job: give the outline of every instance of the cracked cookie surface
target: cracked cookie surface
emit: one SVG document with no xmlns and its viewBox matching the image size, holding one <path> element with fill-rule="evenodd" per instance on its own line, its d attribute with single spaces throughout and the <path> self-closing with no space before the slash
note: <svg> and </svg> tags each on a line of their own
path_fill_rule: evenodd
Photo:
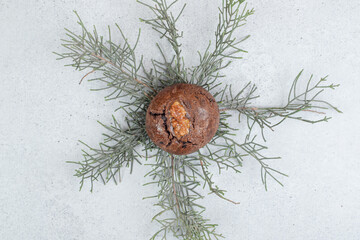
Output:
<svg viewBox="0 0 360 240">
<path fill-rule="evenodd" d="M 146 130 L 151 140 L 160 148 L 172 154 L 179 155 L 184 155 L 192 153 L 205 146 L 214 136 L 219 126 L 219 108 L 213 96 L 207 91 L 201 87 L 191 84 L 176 84 L 165 88 L 157 94 L 148 107 L 146 118 Z"/>
</svg>

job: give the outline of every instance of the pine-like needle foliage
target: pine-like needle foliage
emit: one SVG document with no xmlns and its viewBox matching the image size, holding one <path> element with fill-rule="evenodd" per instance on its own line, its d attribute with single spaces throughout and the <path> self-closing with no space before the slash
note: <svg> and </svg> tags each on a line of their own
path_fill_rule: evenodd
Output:
<svg viewBox="0 0 360 240">
<path fill-rule="evenodd" d="M 114 116 L 112 125 L 101 124 L 107 129 L 104 140 L 96 149 L 83 143 L 87 149 L 83 151 L 84 160 L 74 163 L 78 165 L 75 175 L 80 178 L 81 188 L 86 180 L 90 182 L 92 191 L 94 182 L 101 181 L 105 184 L 111 180 L 117 183 L 120 179 L 121 168 L 130 168 L 130 173 L 136 164 L 141 164 L 144 158 L 153 169 L 146 176 L 152 180 L 147 185 L 156 185 L 159 189 L 156 195 L 146 198 L 155 198 L 160 211 L 153 219 L 161 227 L 150 239 L 166 239 L 170 234 L 180 239 L 208 240 L 224 237 L 215 231 L 216 225 L 211 223 L 203 215 L 205 208 L 199 203 L 203 197 L 199 190 L 203 188 L 228 202 L 239 204 L 225 197 L 225 191 L 215 184 L 209 166 L 216 165 L 219 173 L 229 170 L 239 174 L 244 160 L 253 159 L 259 163 L 261 170 L 261 178 L 267 190 L 268 176 L 280 184 L 278 177 L 287 175 L 267 165 L 269 160 L 278 158 L 265 156 L 267 147 L 263 145 L 265 128 L 272 129 L 288 118 L 310 123 L 326 122 L 331 118 L 326 116 L 316 119 L 305 118 L 309 113 L 319 117 L 328 109 L 340 110 L 318 97 L 328 89 L 335 89 L 338 85 L 326 84 L 326 77 L 314 82 L 312 75 L 305 85 L 300 82 L 301 72 L 295 79 L 289 93 L 287 104 L 277 107 L 257 107 L 252 105 L 252 100 L 256 98 L 256 86 L 249 83 L 242 90 L 235 92 L 231 85 L 222 85 L 219 79 L 224 77 L 224 70 L 235 59 L 240 59 L 245 51 L 239 46 L 248 36 L 237 39 L 234 32 L 245 24 L 248 17 L 254 13 L 253 9 L 248 9 L 244 0 L 223 0 L 219 10 L 219 21 L 215 33 L 215 42 L 209 44 L 204 53 L 199 53 L 199 65 L 187 68 L 182 57 L 180 40 L 184 34 L 177 29 L 176 24 L 185 8 L 184 4 L 175 15 L 172 10 L 177 1 L 157 0 L 148 0 L 147 2 L 137 1 L 154 13 L 153 19 L 141 19 L 168 41 L 174 51 L 171 58 L 156 44 L 162 56 L 161 60 L 151 59 L 151 70 L 145 69 L 142 56 L 136 57 L 135 50 L 140 38 L 140 31 L 135 43 L 131 44 L 117 23 L 116 28 L 121 38 L 119 42 L 114 41 L 109 27 L 107 37 L 99 36 L 95 27 L 90 32 L 78 16 L 78 23 L 81 29 L 79 34 L 66 29 L 66 37 L 62 45 L 67 51 L 63 53 L 56 53 L 60 59 L 69 59 L 73 62 L 68 65 L 86 73 L 81 81 L 95 72 L 101 73 L 88 81 L 99 81 L 104 83 L 103 88 L 94 90 L 107 90 L 106 100 L 116 100 L 120 104 L 118 110 L 125 114 L 125 125 L 120 124 Z M 148 105 L 157 92 L 165 87 L 177 83 L 190 83 L 199 85 L 210 91 L 217 100 L 221 111 L 220 125 L 216 135 L 210 143 L 195 154 L 184 156 L 173 156 L 157 148 L 150 140 L 145 131 L 145 118 Z M 236 129 L 229 125 L 228 120 L 233 112 L 238 113 L 240 122 L 244 120 L 248 127 L 248 131 L 242 143 L 234 139 Z M 257 140 L 256 131 L 262 135 L 263 140 Z"/>
</svg>

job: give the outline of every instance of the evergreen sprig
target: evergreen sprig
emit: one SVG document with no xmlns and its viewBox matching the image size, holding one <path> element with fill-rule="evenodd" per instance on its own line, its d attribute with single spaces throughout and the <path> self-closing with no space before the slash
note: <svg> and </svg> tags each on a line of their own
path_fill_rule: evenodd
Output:
<svg viewBox="0 0 360 240">
<path fill-rule="evenodd" d="M 244 5 L 245 0 L 223 0 L 222 5 L 219 9 L 219 20 L 215 35 L 216 39 L 214 49 L 211 49 L 212 45 L 211 40 L 208 45 L 208 46 L 202 55 L 199 51 L 200 64 L 191 71 L 191 77 L 190 82 L 204 87 L 209 88 L 216 86 L 218 78 L 225 77 L 219 72 L 228 67 L 234 59 L 242 59 L 240 53 L 245 53 L 246 51 L 240 48 L 240 43 L 246 40 L 250 36 L 248 35 L 238 40 L 234 35 L 235 32 L 246 23 L 247 18 L 254 13 L 253 9 L 247 10 L 247 4 Z"/>
<path fill-rule="evenodd" d="M 141 21 L 147 24 L 151 25 L 154 30 L 161 34 L 160 38 L 166 38 L 172 47 L 175 53 L 175 66 L 174 73 L 178 73 L 180 78 L 183 77 L 181 65 L 181 43 L 180 45 L 179 40 L 183 35 L 182 31 L 180 34 L 176 26 L 176 22 L 178 21 L 186 6 L 185 3 L 175 18 L 171 10 L 172 6 L 178 2 L 178 0 L 176 0 L 168 4 L 166 0 L 151 0 L 154 5 L 150 5 L 138 0 L 137 2 L 151 9 L 155 16 L 155 18 L 151 19 L 144 19 L 140 18 Z"/>
<path fill-rule="evenodd" d="M 239 112 L 239 119 L 241 114 L 245 115 L 247 119 L 249 128 L 250 130 L 253 126 L 248 122 L 255 122 L 261 129 L 264 140 L 265 140 L 263 133 L 264 128 L 272 129 L 277 126 L 287 119 L 294 119 L 309 123 L 326 122 L 332 118 L 326 116 L 325 110 L 334 110 L 339 113 L 343 113 L 340 110 L 328 102 L 324 100 L 319 99 L 320 95 L 327 90 L 333 90 L 340 86 L 337 84 L 327 84 L 327 77 L 321 78 L 318 82 L 313 82 L 313 76 L 312 74 L 303 90 L 299 84 L 299 80 L 303 72 L 302 70 L 294 80 L 288 95 L 287 102 L 284 106 L 276 107 L 251 107 L 251 100 L 259 97 L 254 94 L 256 90 L 256 86 L 249 83 L 245 88 L 235 95 L 230 90 L 228 95 L 225 96 L 220 103 L 223 108 L 221 111 L 225 111 L 234 110 Z M 324 117 L 312 119 L 301 116 L 298 114 L 305 112 L 317 113 L 315 115 L 325 115 Z M 245 90 L 249 90 L 247 95 L 245 97 L 243 94 Z"/>
<path fill-rule="evenodd" d="M 177 29 L 176 24 L 187 5 L 182 6 L 176 15 L 171 12 L 178 0 L 147 0 L 151 3 L 138 2 L 153 12 L 155 18 L 139 20 L 149 25 L 164 38 L 168 41 L 174 52 L 172 57 L 168 58 L 166 53 L 156 44 L 163 59 L 151 59 L 151 69 L 146 69 L 143 64 L 143 56 L 137 58 L 135 53 L 140 37 L 140 30 L 136 41 L 132 46 L 119 26 L 115 25 L 121 37 L 120 43 L 113 41 L 109 26 L 107 39 L 98 35 L 96 28 L 89 32 L 75 11 L 82 34 L 77 34 L 67 29 L 62 46 L 68 51 L 64 53 L 56 53 L 60 59 L 69 59 L 73 62 L 69 65 L 80 71 L 87 71 L 82 80 L 96 72 L 102 73 L 88 81 L 99 81 L 104 84 L 102 88 L 93 90 L 108 90 L 105 100 L 117 100 L 120 106 L 116 110 L 126 115 L 124 126 L 114 117 L 111 125 L 100 124 L 109 132 L 104 135 L 105 139 L 96 149 L 82 142 L 86 148 L 83 152 L 84 160 L 74 163 L 78 165 L 75 175 L 80 178 L 80 190 L 86 180 L 91 183 L 91 192 L 96 181 L 100 181 L 105 184 L 112 180 L 116 183 L 120 181 L 120 169 L 128 167 L 131 173 L 135 164 L 142 164 L 143 158 L 152 169 L 145 177 L 152 179 L 145 185 L 156 185 L 159 189 L 155 196 L 145 197 L 157 199 L 156 206 L 160 209 L 153 219 L 161 227 L 150 239 L 167 239 L 169 234 L 181 239 L 209 240 L 222 238 L 222 235 L 216 232 L 216 226 L 203 216 L 205 208 L 199 201 L 205 196 L 200 192 L 206 189 L 218 197 L 234 204 L 240 203 L 225 197 L 226 190 L 220 188 L 214 181 L 210 166 L 217 166 L 219 174 L 230 169 L 237 174 L 241 172 L 242 163 L 248 159 L 253 159 L 260 164 L 262 182 L 267 190 L 269 177 L 282 185 L 278 177 L 287 175 L 268 165 L 268 160 L 279 159 L 275 157 L 266 157 L 266 146 L 257 137 L 258 128 L 264 140 L 264 128 L 272 129 L 287 119 L 294 119 L 309 123 L 327 122 L 329 117 L 314 119 L 306 118 L 307 114 L 322 115 L 327 110 L 333 109 L 340 112 L 335 106 L 319 98 L 327 89 L 335 89 L 338 85 L 326 83 L 326 77 L 314 83 L 311 78 L 303 89 L 300 80 L 302 72 L 294 79 L 286 105 L 278 107 L 254 107 L 251 101 L 260 96 L 255 95 L 257 87 L 250 83 L 236 93 L 231 85 L 224 85 L 220 79 L 225 77 L 223 71 L 235 59 L 240 59 L 245 51 L 239 45 L 250 36 L 237 39 L 234 33 L 246 23 L 246 19 L 254 13 L 253 9 L 248 10 L 245 0 L 223 0 L 219 10 L 219 21 L 215 33 L 215 44 L 209 43 L 204 53 L 199 53 L 199 65 L 192 67 L 186 66 L 181 55 L 182 50 L 180 40 L 184 35 Z M 185 156 L 173 156 L 156 147 L 147 136 L 145 129 L 146 112 L 152 98 L 162 89 L 176 83 L 190 83 L 199 85 L 210 91 L 217 101 L 221 112 L 219 129 L 210 143 L 196 153 Z M 240 122 L 245 121 L 248 129 L 243 142 L 235 141 L 236 131 L 228 122 L 232 112 L 237 112 Z"/>
<path fill-rule="evenodd" d="M 131 173 L 135 162 L 140 163 L 139 159 L 141 156 L 135 148 L 139 144 L 141 136 L 137 129 L 130 129 L 123 130 L 115 118 L 114 119 L 114 125 L 110 126 L 103 125 L 112 134 L 103 134 L 105 138 L 104 142 L 100 144 L 98 149 L 93 148 L 82 142 L 86 147 L 87 145 L 89 151 L 83 150 L 84 161 L 80 162 L 69 162 L 80 165 L 80 168 L 76 172 L 75 176 L 80 177 L 81 181 L 80 189 L 82 188 L 85 180 L 89 179 L 91 183 L 91 192 L 93 189 L 93 185 L 94 181 L 98 181 L 100 179 L 104 184 L 112 180 L 116 183 L 120 178 L 120 169 L 124 167 L 129 167 Z"/>
<path fill-rule="evenodd" d="M 153 220 L 159 223 L 161 227 L 160 230 L 155 233 L 151 239 L 166 239 L 170 232 L 176 237 L 184 239 L 219 239 L 222 235 L 215 232 L 216 224 L 209 223 L 209 220 L 204 218 L 201 213 L 206 209 L 197 202 L 204 197 L 196 190 L 200 185 L 199 179 L 203 178 L 198 167 L 198 159 L 184 156 L 172 156 L 162 150 L 158 150 L 155 163 L 150 164 L 153 169 L 147 174 L 154 180 L 146 185 L 155 183 L 160 189 L 157 195 L 147 198 L 155 198 L 159 200 L 156 206 L 160 207 L 161 211 L 154 216 Z"/>
</svg>

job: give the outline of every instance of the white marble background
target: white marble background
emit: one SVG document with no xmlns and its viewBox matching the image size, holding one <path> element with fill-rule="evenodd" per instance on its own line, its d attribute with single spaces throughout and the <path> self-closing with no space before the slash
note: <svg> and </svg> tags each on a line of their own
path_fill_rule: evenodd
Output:
<svg viewBox="0 0 360 240">
<path fill-rule="evenodd" d="M 151 56 L 158 56 L 154 44 L 158 36 L 148 27 L 138 21 L 139 17 L 149 17 L 151 13 L 132 0 L 88 0 L 76 1 L 54 0 L 0 0 L 0 228 L 0 239 L 65 239 L 105 239 L 138 240 L 148 239 L 159 227 L 149 222 L 156 211 L 152 201 L 141 199 L 156 191 L 156 187 L 143 187 L 144 175 L 150 168 L 138 165 L 133 176 L 126 173 L 121 185 L 96 185 L 94 193 L 78 190 L 78 181 L 73 175 L 74 167 L 64 161 L 82 159 L 78 138 L 94 145 L 102 140 L 101 134 L 103 130 L 95 120 L 110 123 L 113 111 L 117 106 L 116 102 L 105 103 L 101 92 L 90 92 L 91 84 L 86 82 L 79 87 L 78 82 L 83 74 L 63 67 L 64 62 L 56 61 L 52 51 L 61 51 L 59 38 L 64 37 L 64 27 L 78 30 L 72 10 L 76 9 L 88 25 L 96 24 L 100 32 L 105 32 L 107 24 L 119 23 L 131 40 L 135 39 L 137 28 L 141 27 L 143 32 L 138 53 L 144 53 L 147 65 Z M 330 92 L 327 97 L 344 111 L 342 115 L 331 113 L 333 120 L 320 126 L 291 121 L 286 122 L 273 133 L 268 132 L 269 154 L 283 156 L 282 160 L 274 162 L 275 166 L 289 174 L 289 178 L 283 179 L 284 188 L 272 183 L 266 193 L 260 181 L 260 170 L 256 161 L 245 161 L 242 175 L 224 174 L 217 179 L 219 185 L 228 188 L 228 197 L 241 201 L 240 205 L 234 206 L 211 195 L 202 202 L 207 208 L 206 216 L 219 224 L 218 230 L 230 240 L 245 239 L 335 240 L 340 239 L 353 240 L 360 239 L 360 124 L 360 94 L 360 2 L 356 0 L 337 1 L 333 0 L 254 0 L 249 3 L 257 12 L 237 35 L 253 35 L 243 46 L 250 52 L 227 71 L 228 82 L 237 83 L 238 88 L 250 80 L 258 84 L 262 99 L 257 103 L 277 105 L 284 103 L 290 84 L 298 72 L 304 67 L 306 77 L 314 72 L 316 78 L 330 74 L 329 79 L 342 85 L 339 90 Z M 217 8 L 221 1 L 197 0 L 180 0 L 189 4 L 178 27 L 184 30 L 183 48 L 188 65 L 197 64 L 196 51 L 204 49 L 216 26 Z"/>
</svg>

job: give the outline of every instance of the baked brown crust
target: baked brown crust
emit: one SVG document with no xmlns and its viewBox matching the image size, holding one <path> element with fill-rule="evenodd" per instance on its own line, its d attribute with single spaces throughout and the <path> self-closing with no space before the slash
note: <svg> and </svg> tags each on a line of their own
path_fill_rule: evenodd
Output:
<svg viewBox="0 0 360 240">
<path fill-rule="evenodd" d="M 146 131 L 151 140 L 159 147 L 165 151 L 177 155 L 184 155 L 192 153 L 205 146 L 214 136 L 218 128 L 220 116 L 218 106 L 213 96 L 206 90 L 199 86 L 191 84 L 176 84 L 165 88 L 157 94 L 148 107 L 146 118 Z M 174 132 L 172 123 L 175 122 L 170 111 L 176 102 L 181 103 L 177 107 L 186 111 L 185 118 L 190 120 L 190 125 L 185 125 L 190 128 L 185 131 L 185 135 Z M 177 131 L 182 131 L 178 129 Z"/>
</svg>

